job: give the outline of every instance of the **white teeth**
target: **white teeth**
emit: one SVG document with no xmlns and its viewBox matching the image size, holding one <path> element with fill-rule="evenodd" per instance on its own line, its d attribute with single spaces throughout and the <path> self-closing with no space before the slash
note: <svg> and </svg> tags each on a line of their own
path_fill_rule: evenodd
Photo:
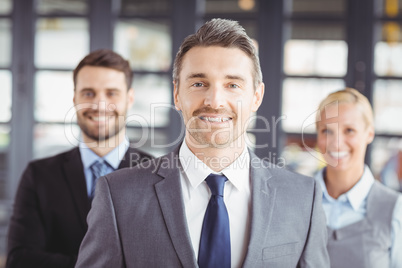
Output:
<svg viewBox="0 0 402 268">
<path fill-rule="evenodd" d="M 205 120 L 211 122 L 225 122 L 229 120 L 231 118 L 227 118 L 213 117 L 199 117 L 203 120 Z"/>
<path fill-rule="evenodd" d="M 343 158 L 347 156 L 348 154 L 348 152 L 342 151 L 338 152 L 330 152 L 330 155 L 334 158 Z"/>
<path fill-rule="evenodd" d="M 106 121 L 106 118 L 108 117 L 102 116 L 100 117 L 92 117 L 92 120 L 97 121 Z"/>
</svg>

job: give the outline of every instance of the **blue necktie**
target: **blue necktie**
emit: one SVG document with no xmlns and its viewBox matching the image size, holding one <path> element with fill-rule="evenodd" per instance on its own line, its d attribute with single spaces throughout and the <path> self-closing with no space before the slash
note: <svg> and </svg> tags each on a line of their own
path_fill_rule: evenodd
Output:
<svg viewBox="0 0 402 268">
<path fill-rule="evenodd" d="M 210 189 L 212 194 L 204 217 L 201 235 L 198 259 L 198 264 L 200 268 L 231 268 L 231 257 L 230 234 L 228 213 L 223 199 L 224 185 L 227 180 L 226 176 L 211 174 L 205 179 Z"/>
<path fill-rule="evenodd" d="M 100 160 L 96 161 L 95 161 L 90 167 L 92 174 L 92 186 L 89 198 L 92 200 L 94 196 L 96 183 L 99 177 L 101 177 L 107 174 L 107 163 L 103 161 L 98 161 Z"/>
</svg>

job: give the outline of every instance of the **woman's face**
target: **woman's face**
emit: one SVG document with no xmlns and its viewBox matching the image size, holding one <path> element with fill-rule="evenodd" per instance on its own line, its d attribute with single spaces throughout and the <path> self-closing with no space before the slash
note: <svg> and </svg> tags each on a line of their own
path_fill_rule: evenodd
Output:
<svg viewBox="0 0 402 268">
<path fill-rule="evenodd" d="M 361 169 L 364 164 L 364 159 L 367 145 L 372 142 L 374 135 L 374 131 L 372 127 L 368 126 L 364 120 L 361 109 L 355 104 L 342 103 L 340 104 L 333 104 L 326 107 L 321 114 L 321 121 L 318 122 L 317 137 L 318 147 L 327 163 L 327 169 L 345 170 Z"/>
</svg>

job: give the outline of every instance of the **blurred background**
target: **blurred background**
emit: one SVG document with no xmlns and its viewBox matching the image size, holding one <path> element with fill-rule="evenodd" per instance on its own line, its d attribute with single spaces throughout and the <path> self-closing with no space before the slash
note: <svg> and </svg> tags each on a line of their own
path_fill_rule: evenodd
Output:
<svg viewBox="0 0 402 268">
<path fill-rule="evenodd" d="M 250 145 L 259 156 L 304 174 L 312 175 L 324 165 L 315 150 L 314 117 L 318 103 L 329 93 L 347 86 L 356 88 L 371 100 L 375 113 L 376 137 L 367 154 L 366 161 L 378 179 L 394 189 L 401 190 L 402 166 L 402 0 L 35 0 L 0 0 L 0 267 L 4 266 L 7 228 L 14 196 L 22 172 L 29 160 L 53 155 L 77 145 L 79 130 L 76 124 L 72 102 L 73 94 L 72 70 L 84 56 L 95 49 L 110 48 L 129 59 L 134 72 L 135 106 L 129 111 L 128 134 L 133 144 L 157 156 L 168 151 L 177 144 L 183 132 L 180 115 L 172 109 L 172 61 L 183 39 L 206 21 L 216 17 L 237 20 L 254 40 L 259 52 L 266 91 L 264 102 L 249 129 Z"/>
</svg>

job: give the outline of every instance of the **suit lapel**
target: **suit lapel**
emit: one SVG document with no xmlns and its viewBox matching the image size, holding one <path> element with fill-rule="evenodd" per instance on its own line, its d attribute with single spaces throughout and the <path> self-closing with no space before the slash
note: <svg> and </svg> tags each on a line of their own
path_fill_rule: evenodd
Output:
<svg viewBox="0 0 402 268">
<path fill-rule="evenodd" d="M 182 192 L 181 187 L 178 154 L 178 150 L 175 151 L 164 157 L 160 158 L 158 174 L 164 178 L 163 180 L 155 185 L 156 192 L 165 222 L 174 247 L 181 262 L 183 267 L 197 267 L 196 260 L 191 242 L 185 214 L 185 210 L 182 198 Z"/>
<path fill-rule="evenodd" d="M 63 164 L 63 169 L 66 181 L 70 189 L 69 189 L 81 219 L 81 221 L 85 230 L 87 229 L 86 217 L 90 209 L 90 202 L 88 198 L 85 177 L 83 169 L 83 165 L 81 159 L 80 153 L 78 148 L 75 148 L 66 155 L 66 160 Z"/>
<path fill-rule="evenodd" d="M 88 198 L 87 191 L 85 176 L 79 148 L 77 147 L 68 152 L 65 158 L 63 165 L 63 169 L 65 177 L 66 182 L 69 186 L 69 188 L 72 198 L 75 202 L 76 208 L 80 216 L 83 228 L 86 230 L 87 226 L 86 218 L 91 206 L 91 204 Z M 119 169 L 127 167 L 130 167 L 130 153 L 137 153 L 136 149 L 128 148 L 119 166 Z"/>
<path fill-rule="evenodd" d="M 119 169 L 130 167 L 130 163 L 131 159 L 130 160 L 131 153 L 135 153 L 136 151 L 130 147 L 129 147 L 126 152 L 123 159 L 121 161 L 118 168 Z"/>
<path fill-rule="evenodd" d="M 160 159 L 157 174 L 165 178 L 155 185 L 156 192 L 165 222 L 174 247 L 181 262 L 184 267 L 197 267 L 196 259 L 191 242 L 185 214 L 185 210 L 182 197 L 180 178 L 180 167 L 178 157 L 178 150 L 175 151 Z M 272 176 L 267 167 L 268 163 L 264 162 L 253 153 L 250 153 L 251 159 L 252 206 L 250 240 L 247 254 L 243 264 L 244 267 L 255 267 L 253 260 L 260 259 L 272 216 L 276 195 L 276 189 L 268 183 Z"/>
<path fill-rule="evenodd" d="M 272 219 L 272 215 L 276 196 L 276 189 L 269 182 L 272 177 L 271 173 L 267 167 L 270 163 L 264 162 L 253 153 L 250 153 L 251 159 L 251 166 L 252 202 L 250 240 L 247 254 L 242 267 L 255 267 L 253 260 L 259 260 L 261 257 L 263 247 L 265 243 L 267 233 Z"/>
</svg>

